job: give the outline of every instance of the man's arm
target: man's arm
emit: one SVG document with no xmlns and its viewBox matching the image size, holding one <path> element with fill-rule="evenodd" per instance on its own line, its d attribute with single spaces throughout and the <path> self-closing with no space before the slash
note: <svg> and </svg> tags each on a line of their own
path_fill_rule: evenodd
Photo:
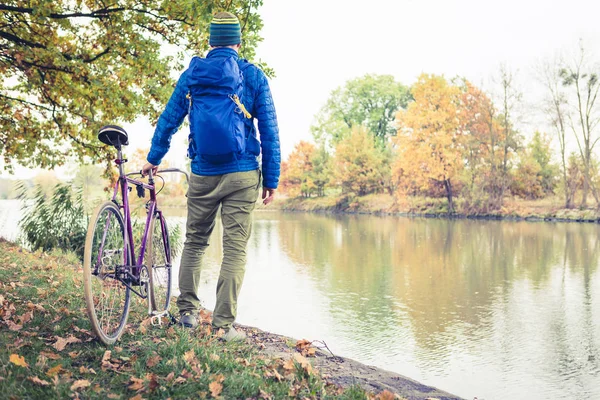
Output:
<svg viewBox="0 0 600 400">
<path fill-rule="evenodd" d="M 186 83 L 187 70 L 185 71 L 178 80 L 176 87 L 167 104 L 165 109 L 159 118 L 152 140 L 151 148 L 146 160 L 153 166 L 158 166 L 170 148 L 171 137 L 178 130 L 189 110 L 189 100 L 187 97 L 188 89 Z M 152 168 L 145 165 L 144 170 Z"/>
<path fill-rule="evenodd" d="M 268 82 L 266 77 L 263 72 L 258 70 L 258 93 L 256 103 L 258 126 L 260 137 L 262 157 L 263 188 L 263 195 L 264 203 L 267 204 L 272 200 L 274 193 L 278 186 L 280 171 L 280 149 L 279 132 L 275 108 Z"/>
</svg>

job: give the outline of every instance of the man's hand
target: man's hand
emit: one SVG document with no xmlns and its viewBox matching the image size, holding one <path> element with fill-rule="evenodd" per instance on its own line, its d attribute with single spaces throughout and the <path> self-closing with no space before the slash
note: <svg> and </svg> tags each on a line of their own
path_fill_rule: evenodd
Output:
<svg viewBox="0 0 600 400">
<path fill-rule="evenodd" d="M 158 167 L 150 163 L 146 163 L 142 168 L 141 172 L 142 174 L 142 176 L 144 176 L 148 175 L 149 171 L 152 170 L 153 175 L 156 174 Z"/>
<path fill-rule="evenodd" d="M 274 189 L 263 187 L 262 197 L 264 206 L 265 205 L 267 205 L 273 201 L 276 191 L 276 189 Z"/>
</svg>

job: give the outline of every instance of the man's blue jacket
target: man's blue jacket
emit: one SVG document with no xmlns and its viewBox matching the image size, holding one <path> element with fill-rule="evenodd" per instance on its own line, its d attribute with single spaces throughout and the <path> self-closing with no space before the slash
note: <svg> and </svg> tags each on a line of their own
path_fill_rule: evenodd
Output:
<svg viewBox="0 0 600 400">
<path fill-rule="evenodd" d="M 258 130 L 260 134 L 260 143 L 257 138 L 255 124 L 246 124 L 248 140 L 246 144 L 246 152 L 240 156 L 238 160 L 224 164 L 211 164 L 197 156 L 192 162 L 191 169 L 194 174 L 211 176 L 237 172 L 254 170 L 258 168 L 258 156 L 262 153 L 262 163 L 263 187 L 277 189 L 280 173 L 280 147 L 278 125 L 273 101 L 267 79 L 263 72 L 253 64 L 243 68 L 248 61 L 239 58 L 235 50 L 228 48 L 215 48 L 208 53 L 207 58 L 214 57 L 235 57 L 240 67 L 244 72 L 244 82 L 243 103 L 246 108 L 258 122 Z M 172 135 L 178 130 L 189 110 L 190 100 L 186 97 L 189 92 L 187 81 L 188 69 L 180 77 L 173 93 L 158 121 L 154 134 L 150 151 L 147 158 L 148 162 L 158 166 L 169 149 Z"/>
</svg>

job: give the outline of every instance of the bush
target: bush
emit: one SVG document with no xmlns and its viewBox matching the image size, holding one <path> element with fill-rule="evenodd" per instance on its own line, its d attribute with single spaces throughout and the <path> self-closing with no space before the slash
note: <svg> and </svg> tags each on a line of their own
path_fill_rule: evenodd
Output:
<svg viewBox="0 0 600 400">
<path fill-rule="evenodd" d="M 59 249 L 73 252 L 82 258 L 84 249 L 87 228 L 89 217 L 84 214 L 82 195 L 81 190 L 74 191 L 70 183 L 58 183 L 53 189 L 50 195 L 46 195 L 41 184 L 35 184 L 33 199 L 27 200 L 28 189 L 24 183 L 19 183 L 19 197 L 25 200 L 24 215 L 19 224 L 22 231 L 22 239 L 34 250 L 40 249 L 47 251 L 54 249 Z"/>
</svg>

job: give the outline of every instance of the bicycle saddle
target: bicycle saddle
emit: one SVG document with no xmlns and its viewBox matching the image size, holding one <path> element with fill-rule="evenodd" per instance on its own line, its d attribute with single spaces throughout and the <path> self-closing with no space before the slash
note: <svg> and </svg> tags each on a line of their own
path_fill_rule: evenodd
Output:
<svg viewBox="0 0 600 400">
<path fill-rule="evenodd" d="M 128 135 L 126 131 L 122 128 L 118 126 L 114 125 L 106 125 L 100 129 L 98 134 L 98 138 L 101 142 L 118 148 L 123 145 L 128 145 Z"/>
</svg>

